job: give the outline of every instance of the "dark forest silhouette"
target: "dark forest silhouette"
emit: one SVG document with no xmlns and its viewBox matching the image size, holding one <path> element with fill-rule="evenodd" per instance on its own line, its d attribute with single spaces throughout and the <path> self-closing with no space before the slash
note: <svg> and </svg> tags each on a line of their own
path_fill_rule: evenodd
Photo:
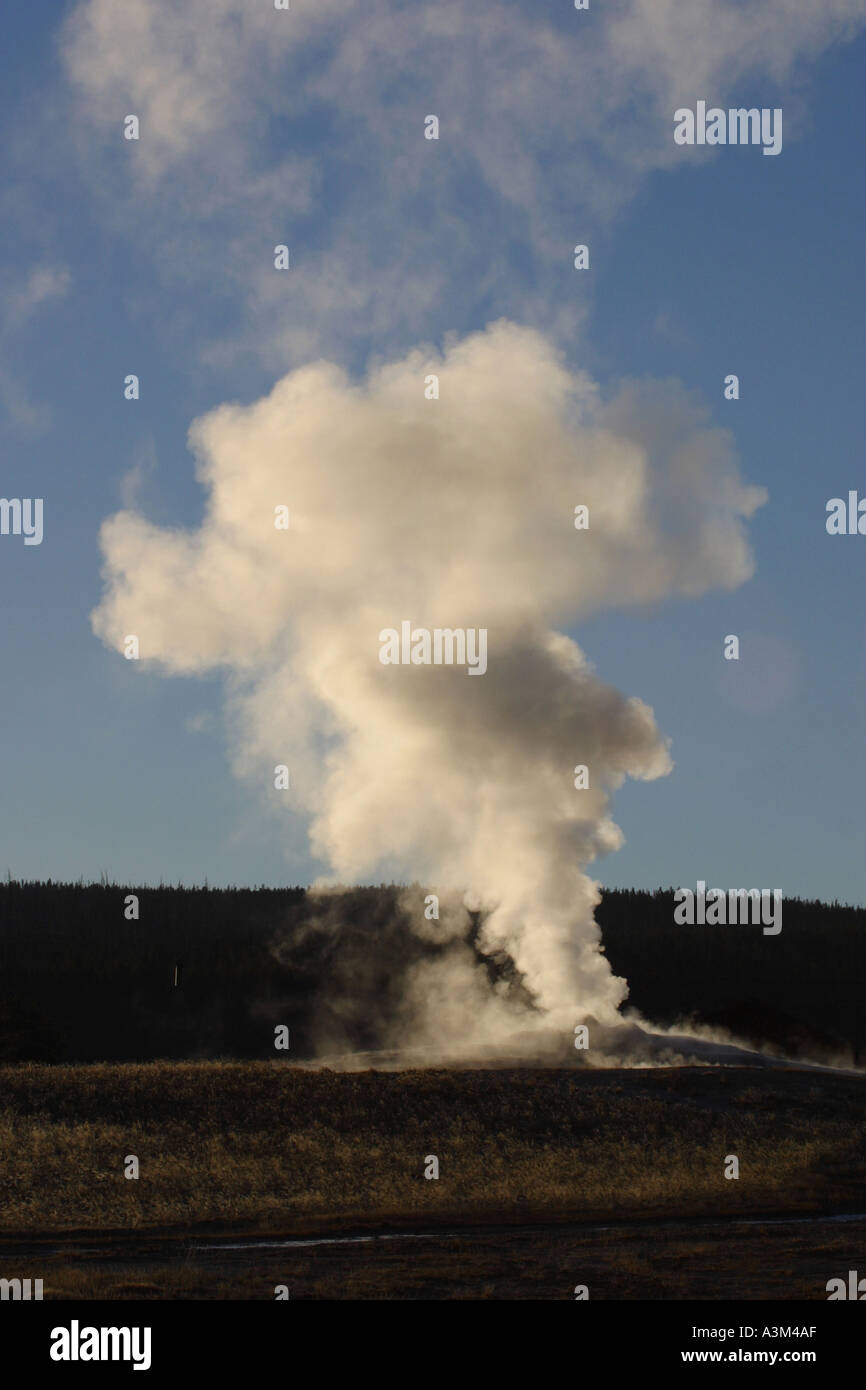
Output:
<svg viewBox="0 0 866 1390">
<path fill-rule="evenodd" d="M 389 885 L 346 889 L 330 906 L 327 925 L 323 925 L 314 897 L 301 888 L 221 889 L 11 882 L 0 883 L 0 1061 L 112 1061 L 163 1058 L 274 1058 L 273 1025 L 289 1025 L 292 1057 L 311 1057 L 323 1016 L 337 1017 L 348 1046 L 376 1047 L 381 1041 L 363 1003 L 371 990 L 381 1002 L 398 1004 L 404 972 L 422 956 L 439 949 L 413 935 L 400 904 L 402 889 Z M 612 969 L 630 982 L 630 1004 L 661 1025 L 689 1018 L 727 1027 L 747 1040 L 818 1060 L 857 1058 L 866 1043 L 866 909 L 786 898 L 782 933 L 766 938 L 758 926 L 680 926 L 673 922 L 673 888 L 654 892 L 607 890 L 596 913 Z M 521 988 L 508 961 L 484 961 L 485 968 Z M 124 901 L 129 892 L 140 897 L 140 920 L 125 920 Z"/>
</svg>

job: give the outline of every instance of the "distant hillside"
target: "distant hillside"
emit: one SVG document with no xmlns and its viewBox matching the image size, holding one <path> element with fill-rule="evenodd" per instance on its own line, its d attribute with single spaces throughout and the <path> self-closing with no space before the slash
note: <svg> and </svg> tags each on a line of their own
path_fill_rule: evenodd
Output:
<svg viewBox="0 0 866 1390">
<path fill-rule="evenodd" d="M 317 1037 L 338 1035 L 348 1047 L 369 1048 L 380 1044 L 367 1002 L 374 997 L 382 1014 L 399 1007 L 406 972 L 420 957 L 439 949 L 412 934 L 400 908 L 401 888 L 386 885 L 348 890 L 331 901 L 326 919 L 305 889 L 132 888 L 117 886 L 9 882 L 0 884 L 0 1060 L 102 1061 L 205 1057 L 273 1058 L 273 1025 L 289 1025 L 293 1057 L 313 1056 Z M 725 1025 L 758 1043 L 774 1044 L 798 1056 L 831 1056 L 843 1047 L 866 1049 L 866 910 L 786 899 L 782 933 L 772 938 L 753 926 L 683 927 L 673 922 L 673 889 L 654 892 L 608 891 L 597 913 L 611 966 L 631 984 L 630 1003 L 659 1023 L 690 1017 Z M 522 988 L 509 961 L 483 962 L 511 990 Z M 126 920 L 123 900 L 134 891 L 140 899 L 140 920 Z"/>
</svg>

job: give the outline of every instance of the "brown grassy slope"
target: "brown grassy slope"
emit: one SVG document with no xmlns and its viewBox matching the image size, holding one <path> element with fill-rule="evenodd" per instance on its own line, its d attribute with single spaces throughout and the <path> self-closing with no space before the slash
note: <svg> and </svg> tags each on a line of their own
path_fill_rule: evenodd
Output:
<svg viewBox="0 0 866 1390">
<path fill-rule="evenodd" d="M 349 1074 L 298 1070 L 280 1063 L 199 1063 L 67 1067 L 27 1066 L 0 1068 L 0 1229 L 10 1233 L 213 1226 L 293 1232 L 383 1225 L 430 1226 L 442 1223 L 713 1215 L 866 1208 L 863 1081 L 806 1071 L 694 1068 L 617 1071 L 425 1071 Z M 424 1180 L 424 1158 L 434 1153 L 440 1161 L 439 1181 Z M 724 1179 L 724 1160 L 731 1153 L 739 1157 L 740 1179 Z M 137 1155 L 141 1177 L 124 1178 L 124 1157 Z"/>
</svg>

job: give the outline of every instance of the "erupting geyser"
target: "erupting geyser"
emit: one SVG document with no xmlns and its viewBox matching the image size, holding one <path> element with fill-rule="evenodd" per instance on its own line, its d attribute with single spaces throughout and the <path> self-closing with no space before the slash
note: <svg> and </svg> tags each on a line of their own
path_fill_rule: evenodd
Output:
<svg viewBox="0 0 866 1390">
<path fill-rule="evenodd" d="M 311 847 L 324 866 L 323 880 L 419 882 L 441 899 L 439 919 L 425 919 L 422 896 L 406 915 L 407 929 L 446 947 L 413 963 L 389 1025 L 393 1042 L 453 1050 L 508 1046 L 533 1033 L 570 1032 L 584 1016 L 615 1029 L 628 986 L 611 973 L 593 917 L 598 890 L 586 867 L 622 842 L 609 813 L 610 794 L 628 777 L 655 779 L 671 770 L 667 745 L 647 705 L 604 684 L 565 629 L 601 610 L 737 587 L 753 572 L 744 523 L 765 496 L 740 480 L 728 436 L 676 382 L 627 384 L 607 400 L 538 333 L 503 321 L 436 352 L 422 347 L 357 383 L 324 361 L 291 372 L 254 405 L 223 405 L 194 422 L 189 436 L 207 498 L 202 524 L 194 532 L 155 526 L 133 512 L 121 511 L 102 526 L 106 592 L 92 622 L 101 639 L 119 650 L 136 633 L 142 661 L 178 674 L 225 670 L 235 769 L 268 787 L 275 763 L 291 765 L 290 810 L 308 816 Z M 426 630 L 486 630 L 486 670 L 469 680 L 464 666 L 380 662 L 380 632 L 399 629 L 407 615 Z M 521 983 L 514 989 L 484 962 L 510 957 Z M 439 399 L 426 400 L 423 381 L 431 371 L 439 375 Z M 482 909 L 480 934 L 469 944 L 473 909 Z M 576 764 L 588 768 L 588 786 L 575 788 Z M 274 526 L 278 509 L 289 508 L 289 529 Z M 588 525 L 573 524 L 577 504 Z"/>
</svg>

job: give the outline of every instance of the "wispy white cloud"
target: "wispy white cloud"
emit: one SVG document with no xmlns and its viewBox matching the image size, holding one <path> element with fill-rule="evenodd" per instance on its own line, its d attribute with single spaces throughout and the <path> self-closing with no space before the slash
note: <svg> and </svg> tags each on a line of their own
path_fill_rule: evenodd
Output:
<svg viewBox="0 0 866 1390">
<path fill-rule="evenodd" d="M 34 399 L 29 389 L 20 379 L 20 373 L 11 365 L 19 355 L 17 336 L 45 305 L 66 295 L 71 283 L 71 276 L 65 268 L 57 266 L 40 266 L 32 269 L 18 286 L 7 284 L 0 313 L 0 406 L 15 431 L 27 435 L 37 434 L 50 423 L 50 408 Z"/>
<path fill-rule="evenodd" d="M 653 333 L 662 340 L 674 346 L 687 346 L 692 340 L 690 333 L 673 313 L 670 309 L 660 309 L 656 314 L 652 324 Z"/>
<path fill-rule="evenodd" d="M 131 509 L 142 507 L 144 490 L 155 480 L 158 469 L 158 460 L 155 442 L 151 436 L 137 446 L 132 463 L 119 480 L 118 489 L 124 508 Z"/>
<path fill-rule="evenodd" d="M 429 330 L 434 310 L 520 317 L 527 303 L 549 329 L 563 312 L 563 274 L 572 244 L 598 231 L 631 198 L 647 173 L 713 154 L 672 144 L 673 110 L 701 95 L 722 102 L 746 83 L 784 83 L 799 65 L 866 23 L 863 0 L 693 0 L 623 0 L 583 12 L 481 0 L 368 0 L 361 13 L 351 0 L 295 0 L 289 12 L 233 0 L 142 0 L 127 14 L 109 0 L 80 0 L 63 33 L 61 51 L 75 96 L 87 161 L 98 152 L 99 179 L 110 168 L 105 212 L 144 237 L 165 282 L 210 290 L 233 323 L 229 331 L 200 330 L 199 345 L 210 360 L 225 362 L 234 350 L 259 353 L 278 370 L 318 351 L 346 357 L 358 342 L 404 347 Z M 290 285 L 277 286 L 268 260 L 278 242 L 290 244 L 297 261 Z M 571 279 L 571 326 L 585 311 L 586 285 Z M 141 117 L 141 141 L 122 141 L 121 121 L 130 112 Z M 423 140 L 424 116 L 440 117 L 440 141 Z"/>
<path fill-rule="evenodd" d="M 19 289 L 8 291 L 2 327 L 4 333 L 27 322 L 42 305 L 51 300 L 61 298 L 67 293 L 71 283 L 70 273 L 64 267 L 49 267 L 34 268 Z"/>
</svg>

